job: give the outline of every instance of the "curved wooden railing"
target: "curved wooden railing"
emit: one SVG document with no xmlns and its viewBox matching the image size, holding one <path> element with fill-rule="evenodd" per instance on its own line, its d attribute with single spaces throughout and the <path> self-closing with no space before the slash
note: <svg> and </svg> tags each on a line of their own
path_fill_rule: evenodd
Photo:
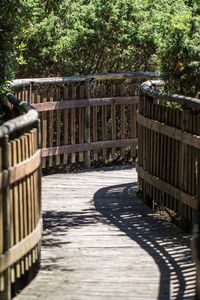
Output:
<svg viewBox="0 0 200 300">
<path fill-rule="evenodd" d="M 41 174 L 40 170 L 41 160 L 41 156 L 39 148 L 40 143 L 39 136 L 39 123 L 37 111 L 26 103 L 20 102 L 17 98 L 10 94 L 7 95 L 15 113 L 19 116 L 3 124 L 0 128 L 0 299 L 7 300 L 11 299 L 11 292 L 21 288 L 37 271 L 40 260 L 40 247 L 42 227 L 41 214 Z"/>
<path fill-rule="evenodd" d="M 104 163 L 113 161 L 117 158 L 122 159 L 133 159 L 136 157 L 137 137 L 136 112 L 139 100 L 139 86 L 144 80 L 158 78 L 158 74 L 147 72 L 132 72 L 128 73 L 106 74 L 72 77 L 28 79 L 15 80 L 11 85 L 20 99 L 27 101 L 36 107 L 39 112 L 41 121 L 43 169 L 44 168 L 69 164 L 82 164 L 88 168 L 93 163 L 100 162 Z"/>
<path fill-rule="evenodd" d="M 105 162 L 114 160 L 117 156 L 123 159 L 127 157 L 132 159 L 136 158 L 138 146 L 138 162 L 137 167 L 139 184 L 143 198 L 154 206 L 162 206 L 172 215 L 179 224 L 188 230 L 194 220 L 194 233 L 192 237 L 194 254 L 198 269 L 200 241 L 199 243 L 200 196 L 200 103 L 198 99 L 163 93 L 156 88 L 160 83 L 152 81 L 146 82 L 142 84 L 139 97 L 139 86 L 143 80 L 158 78 L 157 74 L 140 72 L 134 73 L 109 74 L 73 77 L 30 79 L 15 80 L 11 86 L 20 99 L 26 101 L 37 109 L 40 115 L 42 132 L 42 162 L 43 168 L 78 163 L 82 163 L 87 167 L 96 160 Z M 26 259 L 13 267 L 13 274 L 17 274 L 17 267 L 26 266 Z M 198 283 L 200 276 L 197 271 L 197 295 L 200 295 L 200 287 Z M 10 195 L 15 195 L 14 186 Z M 31 225 L 27 228 L 36 228 Z M 17 142 L 13 142 L 17 148 Z M 139 104 L 138 114 L 136 112 Z M 23 191 L 23 184 L 20 185 Z"/>
<path fill-rule="evenodd" d="M 157 205 L 167 209 L 169 213 L 174 216 L 177 222 L 185 229 L 190 230 L 193 221 L 193 227 L 192 242 L 194 258 L 197 266 L 197 296 L 200 300 L 200 273 L 199 269 L 200 253 L 200 173 L 200 100 L 183 96 L 163 93 L 156 89 L 156 83 L 147 82 L 142 84 L 140 94 L 139 109 L 137 115 L 137 119 L 139 127 L 138 154 L 138 163 L 137 167 L 139 184 L 143 199 L 150 203 L 154 206 Z"/>
</svg>

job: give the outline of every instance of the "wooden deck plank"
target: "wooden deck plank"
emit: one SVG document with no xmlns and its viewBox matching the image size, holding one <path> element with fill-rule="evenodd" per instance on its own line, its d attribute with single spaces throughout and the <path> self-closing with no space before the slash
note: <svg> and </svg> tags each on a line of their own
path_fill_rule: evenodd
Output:
<svg viewBox="0 0 200 300">
<path fill-rule="evenodd" d="M 193 299 L 195 286 L 195 270 L 189 245 L 189 237 L 178 228 L 150 210 L 135 194 L 137 175 L 134 168 L 115 168 L 96 170 L 85 172 L 66 174 L 57 174 L 43 177 L 43 206 L 44 228 L 41 269 L 36 277 L 27 288 L 22 291 L 15 299 L 20 300 L 41 300 L 45 299 L 52 300 L 74 300 L 135 299 L 139 300 L 154 299 Z"/>
</svg>

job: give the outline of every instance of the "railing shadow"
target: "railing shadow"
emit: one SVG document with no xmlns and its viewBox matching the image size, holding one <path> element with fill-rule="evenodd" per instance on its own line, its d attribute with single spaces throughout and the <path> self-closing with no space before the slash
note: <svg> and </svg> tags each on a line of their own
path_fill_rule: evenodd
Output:
<svg viewBox="0 0 200 300">
<path fill-rule="evenodd" d="M 102 222 L 111 222 L 128 236 L 136 242 L 150 255 L 151 255 L 158 267 L 160 272 L 160 284 L 159 288 L 158 299 L 193 299 L 195 292 L 195 268 L 192 260 L 188 236 L 173 224 L 165 219 L 157 216 L 153 214 L 150 208 L 144 205 L 144 203 L 135 196 L 135 184 L 124 184 L 122 185 L 112 186 L 100 189 L 95 193 L 93 201 L 97 210 L 103 215 Z M 175 229 L 176 230 L 182 235 L 174 234 Z"/>
</svg>

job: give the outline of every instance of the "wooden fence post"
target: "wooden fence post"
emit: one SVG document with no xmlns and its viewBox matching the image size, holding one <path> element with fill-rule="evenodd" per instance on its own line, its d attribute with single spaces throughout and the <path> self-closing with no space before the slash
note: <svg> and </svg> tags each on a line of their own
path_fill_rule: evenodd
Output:
<svg viewBox="0 0 200 300">
<path fill-rule="evenodd" d="M 84 129 L 85 143 L 90 143 L 90 105 L 89 101 L 90 97 L 90 80 L 88 79 L 86 79 L 85 84 L 85 97 L 88 101 L 88 104 L 86 108 L 85 109 L 85 120 Z M 86 151 L 84 154 L 84 164 L 86 168 L 90 168 L 90 151 Z"/>
<path fill-rule="evenodd" d="M 3 180 L 4 184 L 3 185 L 2 193 L 3 209 L 3 253 L 5 253 L 9 251 L 10 245 L 10 206 L 9 193 L 8 178 L 8 143 L 9 139 L 8 135 L 5 135 L 4 138 L 3 142 L 2 157 Z M 4 273 L 4 291 L 3 291 L 1 296 L 1 300 L 10 300 L 11 298 L 11 285 L 10 268 L 8 268 Z"/>
<path fill-rule="evenodd" d="M 185 169 L 185 162 L 187 151 L 187 145 L 186 145 L 183 143 L 181 143 L 180 148 L 180 154 L 179 152 L 180 159 L 180 163 L 179 182 L 179 187 L 183 192 L 185 189 L 185 182 L 184 175 L 186 170 Z M 181 117 L 181 121 L 180 126 L 181 124 L 181 130 L 183 131 L 187 130 L 188 117 L 189 115 L 190 110 L 183 107 L 182 110 Z M 183 204 L 180 200 L 178 203 L 178 214 L 181 216 L 183 216 Z M 182 218 L 181 223 L 181 225 L 184 226 L 183 221 L 184 221 Z"/>
<path fill-rule="evenodd" d="M 200 300 L 200 153 L 199 148 L 196 153 L 196 163 L 195 167 L 196 179 L 196 189 L 197 207 L 196 211 L 194 214 L 193 218 L 191 242 L 193 258 L 195 262 L 196 268 L 196 293 L 195 298 L 196 300 Z M 200 130 L 198 129 L 196 134 L 200 135 Z M 197 119 L 200 120 L 200 118 Z"/>
<path fill-rule="evenodd" d="M 197 205 L 197 209 L 193 218 L 192 236 L 191 238 L 192 252 L 196 267 L 196 293 L 195 298 L 196 300 L 200 300 L 200 159 L 199 155 L 197 155 L 196 166 L 196 191 Z"/>
</svg>

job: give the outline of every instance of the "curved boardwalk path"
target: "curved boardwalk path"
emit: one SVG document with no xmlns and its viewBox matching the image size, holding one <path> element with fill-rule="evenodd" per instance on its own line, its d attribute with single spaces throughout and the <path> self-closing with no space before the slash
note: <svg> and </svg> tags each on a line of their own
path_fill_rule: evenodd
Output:
<svg viewBox="0 0 200 300">
<path fill-rule="evenodd" d="M 22 291 L 15 299 L 20 300 L 51 300 L 114 299 L 134 299 L 138 300 L 161 299 L 193 299 L 195 278 L 195 271 L 190 252 L 189 237 L 174 225 L 155 214 L 136 197 L 135 193 L 137 178 L 135 168 L 112 168 L 69 174 L 59 174 L 43 177 L 43 202 L 44 234 L 42 252 L 42 262 L 41 269 L 36 277 L 29 286 Z"/>
</svg>

